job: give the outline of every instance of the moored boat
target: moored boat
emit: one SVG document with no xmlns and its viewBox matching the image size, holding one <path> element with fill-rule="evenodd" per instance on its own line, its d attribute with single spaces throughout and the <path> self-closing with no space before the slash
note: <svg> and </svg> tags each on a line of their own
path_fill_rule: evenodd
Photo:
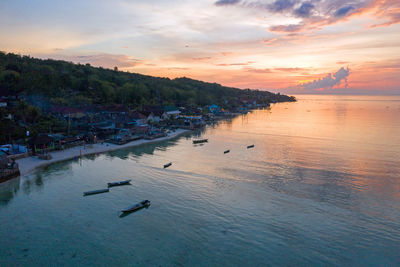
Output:
<svg viewBox="0 0 400 267">
<path fill-rule="evenodd" d="M 124 180 L 126 181 L 115 182 L 107 183 L 108 187 L 120 186 L 125 185 L 130 185 L 130 181 L 132 180 Z"/>
<path fill-rule="evenodd" d="M 132 212 L 140 209 L 146 207 L 150 206 L 150 201 L 148 200 L 143 200 L 145 201 L 141 201 L 141 202 L 126 208 L 121 210 L 121 212 L 125 213 L 130 212 Z"/>
<path fill-rule="evenodd" d="M 172 164 L 172 162 L 166 164 L 162 167 L 166 168 L 170 167 Z"/>
<path fill-rule="evenodd" d="M 196 144 L 208 142 L 208 139 L 196 139 L 198 140 L 193 140 L 193 144 Z"/>
<path fill-rule="evenodd" d="M 84 192 L 83 195 L 86 196 L 97 194 L 108 192 L 109 192 L 109 191 L 108 187 L 107 189 L 102 189 L 90 191 Z"/>
</svg>

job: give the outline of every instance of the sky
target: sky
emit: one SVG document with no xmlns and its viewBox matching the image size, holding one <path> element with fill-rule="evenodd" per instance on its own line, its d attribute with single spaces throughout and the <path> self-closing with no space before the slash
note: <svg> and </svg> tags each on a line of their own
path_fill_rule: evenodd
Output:
<svg viewBox="0 0 400 267">
<path fill-rule="evenodd" d="M 311 93 L 332 94 L 400 94 L 400 0 L 199 0 L 195 1 L 167 0 L 0 0 L 0 50 L 34 57 L 59 59 L 108 68 L 117 67 L 121 70 L 149 75 L 173 78 L 183 76 L 233 87 L 258 89 L 291 94 Z"/>
</svg>

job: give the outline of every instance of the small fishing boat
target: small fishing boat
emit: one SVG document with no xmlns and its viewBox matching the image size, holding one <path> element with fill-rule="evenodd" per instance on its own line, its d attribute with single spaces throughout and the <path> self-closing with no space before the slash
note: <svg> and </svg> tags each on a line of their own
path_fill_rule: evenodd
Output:
<svg viewBox="0 0 400 267">
<path fill-rule="evenodd" d="M 107 183 L 108 187 L 120 186 L 125 185 L 130 185 L 130 181 L 132 180 L 124 180 L 126 181 L 115 182 Z"/>
<path fill-rule="evenodd" d="M 86 196 L 97 194 L 108 192 L 109 192 L 109 191 L 108 187 L 107 189 L 102 189 L 90 191 L 84 192 L 83 195 Z"/>
<path fill-rule="evenodd" d="M 196 139 L 198 140 L 193 140 L 193 144 L 196 144 L 208 142 L 208 139 Z"/>
<path fill-rule="evenodd" d="M 141 201 L 141 202 L 134 205 L 121 210 L 121 212 L 125 213 L 130 212 L 132 212 L 140 209 L 146 207 L 150 206 L 150 201 L 148 200 L 143 200 L 145 201 Z"/>
<path fill-rule="evenodd" d="M 229 151 L 231 150 L 228 150 L 224 151 L 224 154 L 231 152 Z"/>
<path fill-rule="evenodd" d="M 166 168 L 170 167 L 172 164 L 172 162 L 166 164 L 162 167 Z"/>
<path fill-rule="evenodd" d="M 247 149 L 252 148 L 254 148 L 254 144 L 247 146 Z"/>
</svg>

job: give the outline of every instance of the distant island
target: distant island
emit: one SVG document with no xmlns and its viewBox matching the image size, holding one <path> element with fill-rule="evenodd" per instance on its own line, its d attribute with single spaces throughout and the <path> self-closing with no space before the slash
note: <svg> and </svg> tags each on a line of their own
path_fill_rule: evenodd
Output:
<svg viewBox="0 0 400 267">
<path fill-rule="evenodd" d="M 70 135 L 94 130 L 95 126 L 85 129 L 79 126 L 105 122 L 106 121 L 119 124 L 117 117 L 122 121 L 137 122 L 139 117 L 145 122 L 152 121 L 154 126 L 158 124 L 170 114 L 195 115 L 205 115 L 209 114 L 220 115 L 245 112 L 249 108 L 265 107 L 272 103 L 288 101 L 296 101 L 294 97 L 264 91 L 226 87 L 216 83 L 209 83 L 187 78 L 180 78 L 172 79 L 155 77 L 120 71 L 115 66 L 114 70 L 62 61 L 49 59 L 45 60 L 8 53 L 0 52 L 0 144 L 20 141 L 27 137 L 34 137 L 41 133 L 63 133 Z M 121 119 L 121 115 L 125 115 L 130 118 Z M 154 117 L 164 116 L 161 120 Z"/>
</svg>

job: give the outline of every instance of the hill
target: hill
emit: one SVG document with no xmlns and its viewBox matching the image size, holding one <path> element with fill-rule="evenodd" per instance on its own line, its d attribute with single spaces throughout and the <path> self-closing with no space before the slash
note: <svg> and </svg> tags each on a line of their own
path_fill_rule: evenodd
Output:
<svg viewBox="0 0 400 267">
<path fill-rule="evenodd" d="M 45 60 L 33 58 L 28 56 L 22 56 L 11 53 L 7 54 L 0 52 L 0 95 L 11 95 L 40 96 L 42 100 L 52 104 L 59 104 L 71 106 L 98 104 L 123 104 L 132 106 L 149 105 L 205 106 L 211 104 L 225 105 L 227 103 L 235 104 L 236 100 L 241 98 L 256 99 L 261 102 L 269 102 L 292 101 L 295 99 L 284 95 L 256 90 L 244 90 L 228 87 L 215 83 L 209 83 L 186 78 L 178 78 L 174 79 L 154 77 L 138 74 L 107 69 L 63 61 L 49 59 Z"/>
</svg>

